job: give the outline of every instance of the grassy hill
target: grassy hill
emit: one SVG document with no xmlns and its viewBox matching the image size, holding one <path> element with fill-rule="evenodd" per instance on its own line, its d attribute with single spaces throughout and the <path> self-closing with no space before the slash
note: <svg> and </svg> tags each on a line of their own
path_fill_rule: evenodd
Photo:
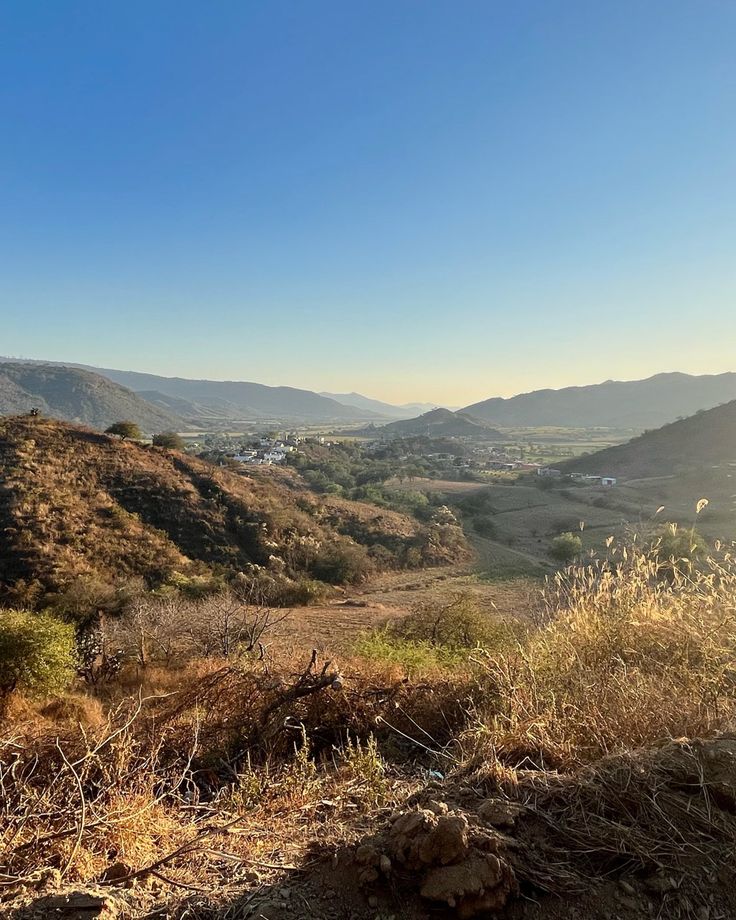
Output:
<svg viewBox="0 0 736 920">
<path fill-rule="evenodd" d="M 227 578 L 242 573 L 285 580 L 306 577 L 336 583 L 359 579 L 372 568 L 439 563 L 461 557 L 466 550 L 459 528 L 442 525 L 421 525 L 412 518 L 364 504 L 328 497 L 319 499 L 306 490 L 297 476 L 270 471 L 252 477 L 218 468 L 185 454 L 125 442 L 90 430 L 42 418 L 18 417 L 0 420 L 0 528 L 5 536 L 0 549 L 0 598 L 32 598 L 36 603 L 80 580 L 111 585 L 138 576 L 155 588 L 175 577 L 219 574 Z"/>
<path fill-rule="evenodd" d="M 508 398 L 493 398 L 469 406 L 463 411 L 497 426 L 506 427 L 560 426 L 565 427 L 649 428 L 660 426 L 703 409 L 708 409 L 736 398 L 736 373 L 695 376 L 679 373 L 667 373 L 636 381 L 608 381 L 597 385 L 540 390 Z"/>
<path fill-rule="evenodd" d="M 8 362 L 0 364 L 0 415 L 25 413 L 36 407 L 46 415 L 103 429 L 115 422 L 125 419 L 136 422 L 143 431 L 150 434 L 173 428 L 178 429 L 182 424 L 181 419 L 172 411 L 149 403 L 139 395 L 104 377 L 84 370 L 56 365 Z"/>
<path fill-rule="evenodd" d="M 655 477 L 683 473 L 696 468 L 704 468 L 736 462 L 736 401 L 700 413 L 646 433 L 630 441 L 569 462 L 563 467 L 569 471 L 587 472 L 596 475 L 610 475 L 629 478 Z"/>
</svg>

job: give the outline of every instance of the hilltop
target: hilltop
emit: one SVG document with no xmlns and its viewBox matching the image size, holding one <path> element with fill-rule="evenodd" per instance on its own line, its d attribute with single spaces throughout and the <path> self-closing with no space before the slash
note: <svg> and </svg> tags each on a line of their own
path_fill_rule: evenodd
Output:
<svg viewBox="0 0 736 920">
<path fill-rule="evenodd" d="M 134 392 L 97 374 L 77 368 L 33 363 L 28 364 L 9 362 L 0 364 L 0 415 L 24 413 L 36 408 L 46 415 L 103 429 L 115 422 L 125 419 L 133 421 L 149 434 L 182 427 L 181 419 L 168 409 L 153 405 Z"/>
<path fill-rule="evenodd" d="M 396 437 L 425 436 L 434 438 L 451 437 L 462 437 L 491 439 L 502 438 L 500 432 L 480 420 L 461 412 L 454 412 L 445 408 L 436 408 L 415 418 L 392 422 L 377 430 L 381 437 Z"/>
<path fill-rule="evenodd" d="M 5 535 L 0 556 L 0 597 L 39 601 L 77 582 L 112 585 L 131 578 L 141 578 L 152 588 L 182 577 L 218 575 L 227 579 L 239 573 L 287 582 L 304 577 L 334 583 L 358 580 L 373 568 L 439 563 L 463 556 L 465 544 L 458 527 L 420 523 L 412 518 L 370 505 L 310 493 L 295 473 L 273 471 L 249 476 L 217 467 L 182 453 L 126 442 L 84 428 L 42 418 L 17 417 L 0 420 L 0 527 Z"/>
<path fill-rule="evenodd" d="M 707 468 L 736 461 L 736 400 L 725 405 L 708 410 L 648 432 L 630 441 L 568 462 L 563 466 L 566 471 L 586 472 L 596 475 L 609 475 L 633 478 L 664 476 Z"/>
<path fill-rule="evenodd" d="M 647 428 L 660 426 L 703 409 L 709 409 L 736 398 L 736 373 L 695 376 L 679 373 L 663 373 L 644 380 L 628 381 L 608 381 L 596 385 L 539 390 L 509 398 L 493 398 L 470 405 L 462 411 L 492 424 L 503 427 L 525 427 L 548 426 L 572 427 Z"/>
</svg>

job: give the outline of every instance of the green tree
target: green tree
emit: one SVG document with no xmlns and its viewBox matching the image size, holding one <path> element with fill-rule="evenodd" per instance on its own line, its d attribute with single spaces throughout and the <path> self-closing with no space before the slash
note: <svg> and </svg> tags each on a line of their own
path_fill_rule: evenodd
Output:
<svg viewBox="0 0 736 920">
<path fill-rule="evenodd" d="M 118 436 L 123 440 L 129 439 L 132 440 L 139 440 L 143 437 L 139 426 L 134 422 L 128 420 L 124 420 L 115 423 L 108 427 L 105 433 Z"/>
<path fill-rule="evenodd" d="M 75 635 L 73 625 L 65 623 L 48 614 L 37 614 L 22 610 L 0 610 L 0 702 L 18 688 L 31 693 L 41 694 L 63 689 L 75 673 Z"/>
<path fill-rule="evenodd" d="M 152 442 L 154 446 L 180 451 L 184 450 L 184 441 L 175 431 L 165 431 L 153 436 Z"/>
<path fill-rule="evenodd" d="M 568 531 L 559 535 L 552 540 L 549 551 L 551 556 L 558 561 L 564 563 L 572 562 L 582 551 L 582 542 L 579 536 Z"/>
</svg>

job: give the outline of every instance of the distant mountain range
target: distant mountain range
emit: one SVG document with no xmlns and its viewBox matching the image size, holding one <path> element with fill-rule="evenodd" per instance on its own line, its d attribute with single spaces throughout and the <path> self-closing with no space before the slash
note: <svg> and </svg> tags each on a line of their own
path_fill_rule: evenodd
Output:
<svg viewBox="0 0 736 920">
<path fill-rule="evenodd" d="M 386 418 L 369 410 L 349 406 L 311 391 L 290 387 L 273 387 L 251 382 L 200 380 L 157 375 L 78 364 L 33 361 L 23 363 L 29 366 L 64 367 L 84 370 L 108 379 L 136 393 L 162 412 L 175 415 L 194 426 L 207 423 L 270 420 L 317 422 L 353 420 L 379 420 Z"/>
<path fill-rule="evenodd" d="M 596 385 L 534 391 L 509 398 L 491 398 L 456 411 L 417 402 L 396 406 L 355 393 L 327 394 L 291 387 L 269 386 L 253 382 L 192 379 L 56 362 L 0 360 L 0 366 L 8 369 L 0 385 L 0 413 L 23 411 L 34 404 L 51 415 L 100 427 L 127 416 L 149 432 L 174 427 L 215 427 L 245 422 L 320 423 L 370 422 L 377 425 L 389 420 L 384 432 L 391 437 L 393 421 L 417 421 L 404 432 L 437 432 L 437 436 L 468 435 L 474 424 L 500 428 L 536 428 L 540 427 L 640 429 L 653 428 L 736 399 L 736 373 L 696 376 L 679 373 L 661 374 L 639 381 L 609 381 Z M 65 375 L 64 371 L 87 372 L 87 377 Z M 461 421 L 452 424 L 453 415 Z"/>
<path fill-rule="evenodd" d="M 0 415 L 25 414 L 35 407 L 45 415 L 104 429 L 113 423 L 124 419 L 134 421 L 146 433 L 151 434 L 170 429 L 181 429 L 181 419 L 165 407 L 152 405 L 136 393 L 97 374 L 77 368 L 46 364 L 0 363 Z"/>
<path fill-rule="evenodd" d="M 399 438 L 404 437 L 424 436 L 434 438 L 459 437 L 467 437 L 487 440 L 501 438 L 502 434 L 484 422 L 459 412 L 455 412 L 444 408 L 436 408 L 416 418 L 392 422 L 376 429 L 376 433 L 381 437 Z"/>
<path fill-rule="evenodd" d="M 334 400 L 344 405 L 368 411 L 386 418 L 405 419 L 412 418 L 436 408 L 436 404 L 428 403 L 408 403 L 400 405 L 395 405 L 366 397 L 358 393 L 338 394 L 323 392 L 320 395 Z"/>
<path fill-rule="evenodd" d="M 608 381 L 597 385 L 540 390 L 507 398 L 492 398 L 471 405 L 460 411 L 501 427 L 538 427 L 542 426 L 632 428 L 638 429 L 657 427 L 702 409 L 708 409 L 736 398 L 736 373 L 696 376 L 679 373 L 663 373 L 644 380 L 622 382 Z"/>
<path fill-rule="evenodd" d="M 697 469 L 706 472 L 715 465 L 736 462 L 736 400 L 722 405 L 648 432 L 628 442 L 564 463 L 564 471 L 635 478 L 666 476 L 689 470 Z"/>
<path fill-rule="evenodd" d="M 93 367 L 89 369 L 135 391 L 147 393 L 149 400 L 154 393 L 154 399 L 175 399 L 178 413 L 192 422 L 215 417 L 236 421 L 245 420 L 270 419 L 317 421 L 369 418 L 377 418 L 376 414 L 368 410 L 351 407 L 308 390 L 279 386 L 274 387 L 245 381 L 219 381 L 161 376 L 136 372 Z"/>
</svg>

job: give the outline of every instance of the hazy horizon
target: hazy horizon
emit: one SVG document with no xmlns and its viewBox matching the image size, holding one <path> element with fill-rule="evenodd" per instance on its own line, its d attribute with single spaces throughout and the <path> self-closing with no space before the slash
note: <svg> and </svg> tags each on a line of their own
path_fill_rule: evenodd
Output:
<svg viewBox="0 0 736 920">
<path fill-rule="evenodd" d="M 607 376 L 557 385 L 546 385 L 506 392 L 486 391 L 476 397 L 457 402 L 447 399 L 426 399 L 420 394 L 414 398 L 394 399 L 358 389 L 349 384 L 331 389 L 310 385 L 306 383 L 277 381 L 273 382 L 249 376 L 245 373 L 225 376 L 203 374 L 191 370 L 166 373 L 159 369 L 145 368 L 133 366 L 114 366 L 97 361 L 72 358 L 61 359 L 46 356 L 14 355 L 0 355 L 0 361 L 6 359 L 21 361 L 74 365 L 82 365 L 110 370 L 127 371 L 158 376 L 200 380 L 256 383 L 274 387 L 285 386 L 325 394 L 346 395 L 355 394 L 398 406 L 413 403 L 432 403 L 439 407 L 460 408 L 495 397 L 509 398 L 538 390 L 557 390 L 569 387 L 580 387 L 598 385 L 609 381 L 624 382 L 643 380 L 660 374 L 679 373 L 695 375 L 717 375 L 725 373 L 736 373 L 732 367 L 727 367 L 722 370 L 688 371 L 681 368 L 666 368 L 645 373 L 640 377 L 625 377 Z"/>
<path fill-rule="evenodd" d="M 714 374 L 730 369 L 736 333 L 736 157 L 736 5 L 683 2 L 464 2 L 423 5 L 382 0 L 367 6 L 326 2 L 222 3 L 62 3 L 49 6 L 12 2 L 4 6 L 0 106 L 3 127 L 0 304 L 2 351 L 169 375 L 238 379 L 331 392 L 355 391 L 396 404 L 415 401 L 465 405 L 488 397 L 616 379 L 640 379 L 664 370 Z"/>
</svg>

